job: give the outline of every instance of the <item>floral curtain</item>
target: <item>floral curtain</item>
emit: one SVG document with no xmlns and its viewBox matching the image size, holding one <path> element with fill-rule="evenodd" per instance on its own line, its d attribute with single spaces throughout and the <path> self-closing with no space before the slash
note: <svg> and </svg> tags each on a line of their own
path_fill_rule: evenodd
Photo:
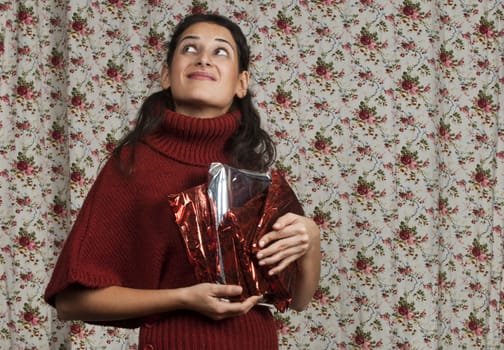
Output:
<svg viewBox="0 0 504 350">
<path fill-rule="evenodd" d="M 108 152 L 129 128 L 144 97 L 157 90 L 165 42 L 178 19 L 191 12 L 219 12 L 237 21 L 248 37 L 253 53 L 252 75 L 255 100 L 266 127 L 278 144 L 278 163 L 307 209 L 322 228 L 323 269 L 320 285 L 307 312 L 276 313 L 281 349 L 502 349 L 504 345 L 504 121 L 502 116 L 503 50 L 503 2 L 499 0 L 461 1 L 370 0 L 274 1 L 54 0 L 24 1 L 0 0 L 0 221 L 0 349 L 136 349 L 136 332 L 58 320 L 53 309 L 43 302 L 42 295 L 59 252 L 85 196 Z"/>
</svg>

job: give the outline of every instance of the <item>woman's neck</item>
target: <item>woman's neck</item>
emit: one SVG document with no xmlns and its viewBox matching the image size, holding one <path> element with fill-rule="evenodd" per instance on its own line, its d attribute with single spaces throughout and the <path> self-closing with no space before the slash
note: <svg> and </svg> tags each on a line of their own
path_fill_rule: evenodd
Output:
<svg viewBox="0 0 504 350">
<path fill-rule="evenodd" d="M 219 117 L 228 113 L 231 106 L 224 107 L 226 108 L 210 106 L 212 105 L 199 106 L 195 103 L 185 104 L 175 103 L 175 111 L 180 114 L 197 118 L 206 119 Z"/>
</svg>

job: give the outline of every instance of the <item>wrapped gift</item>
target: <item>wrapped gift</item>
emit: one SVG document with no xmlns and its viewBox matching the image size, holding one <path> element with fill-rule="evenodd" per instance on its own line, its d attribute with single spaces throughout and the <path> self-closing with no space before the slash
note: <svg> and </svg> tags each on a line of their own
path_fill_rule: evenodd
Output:
<svg viewBox="0 0 504 350">
<path fill-rule="evenodd" d="M 267 273 L 271 266 L 259 266 L 255 256 L 259 248 L 258 243 L 261 237 L 272 230 L 272 226 L 279 217 L 289 212 L 302 215 L 303 210 L 293 191 L 282 176 L 276 170 L 269 173 L 258 173 L 235 168 L 219 163 L 211 163 L 208 182 L 168 197 L 185 244 L 188 257 L 195 270 L 196 276 L 199 282 L 212 282 L 242 285 L 243 292 L 238 301 L 253 295 L 262 295 L 266 304 L 272 304 L 280 311 L 284 311 L 291 300 L 290 290 L 295 282 L 296 264 L 291 264 L 279 274 L 270 277 Z"/>
<path fill-rule="evenodd" d="M 242 234 L 238 233 L 236 229 L 231 231 L 227 227 L 231 209 L 238 209 L 243 207 L 251 209 L 250 205 L 245 206 L 246 203 L 254 199 L 252 202 L 261 202 L 262 195 L 264 194 L 271 182 L 271 176 L 267 173 L 260 173 L 232 167 L 219 163 L 212 163 L 208 171 L 209 175 L 207 191 L 210 209 L 212 216 L 213 230 L 216 234 L 217 258 L 220 262 L 218 269 L 218 278 L 217 282 L 232 284 L 238 284 L 239 278 L 234 278 L 230 281 L 231 276 L 239 272 L 233 267 L 239 264 L 236 260 L 237 256 L 244 253 L 240 251 L 240 246 L 245 242 L 241 242 Z M 249 214 L 256 218 L 259 213 L 256 211 Z M 226 277 L 226 265 L 228 265 L 228 277 Z M 224 235 L 222 230 L 227 230 Z M 257 204 L 252 207 L 257 208 Z M 236 225 L 235 221 L 232 225 Z"/>
</svg>

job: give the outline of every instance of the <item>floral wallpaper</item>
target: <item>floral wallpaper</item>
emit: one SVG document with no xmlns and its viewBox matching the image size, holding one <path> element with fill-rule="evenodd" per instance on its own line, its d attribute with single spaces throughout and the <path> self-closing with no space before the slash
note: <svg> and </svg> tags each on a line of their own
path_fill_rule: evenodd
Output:
<svg viewBox="0 0 504 350">
<path fill-rule="evenodd" d="M 43 302 L 42 295 L 59 252 L 87 192 L 108 152 L 128 129 L 142 100 L 157 89 L 165 42 L 178 19 L 191 12 L 218 12 L 236 20 L 247 35 L 253 54 L 252 75 L 255 100 L 266 127 L 278 144 L 278 163 L 310 214 L 322 228 L 323 265 L 321 283 L 308 311 L 276 314 L 281 349 L 504 349 L 504 121 L 502 109 L 504 6 L 501 0 L 459 1 L 370 0 L 274 1 L 52 0 L 24 1 L 0 0 L 0 349 L 136 349 L 136 332 L 58 320 L 53 309 Z"/>
</svg>

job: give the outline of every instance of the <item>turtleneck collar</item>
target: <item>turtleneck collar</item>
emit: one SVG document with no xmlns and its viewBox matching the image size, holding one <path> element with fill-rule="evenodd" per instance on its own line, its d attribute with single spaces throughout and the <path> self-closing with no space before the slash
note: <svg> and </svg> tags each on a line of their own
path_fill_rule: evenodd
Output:
<svg viewBox="0 0 504 350">
<path fill-rule="evenodd" d="M 226 142 L 237 129 L 240 123 L 240 111 L 234 111 L 219 117 L 213 118 L 199 118 L 183 115 L 170 110 L 166 110 L 161 126 L 158 131 L 153 134 L 146 137 L 145 142 L 151 147 L 170 158 L 189 164 L 200 165 L 207 165 L 212 162 L 227 162 L 228 158 L 224 151 L 224 146 Z"/>
</svg>

